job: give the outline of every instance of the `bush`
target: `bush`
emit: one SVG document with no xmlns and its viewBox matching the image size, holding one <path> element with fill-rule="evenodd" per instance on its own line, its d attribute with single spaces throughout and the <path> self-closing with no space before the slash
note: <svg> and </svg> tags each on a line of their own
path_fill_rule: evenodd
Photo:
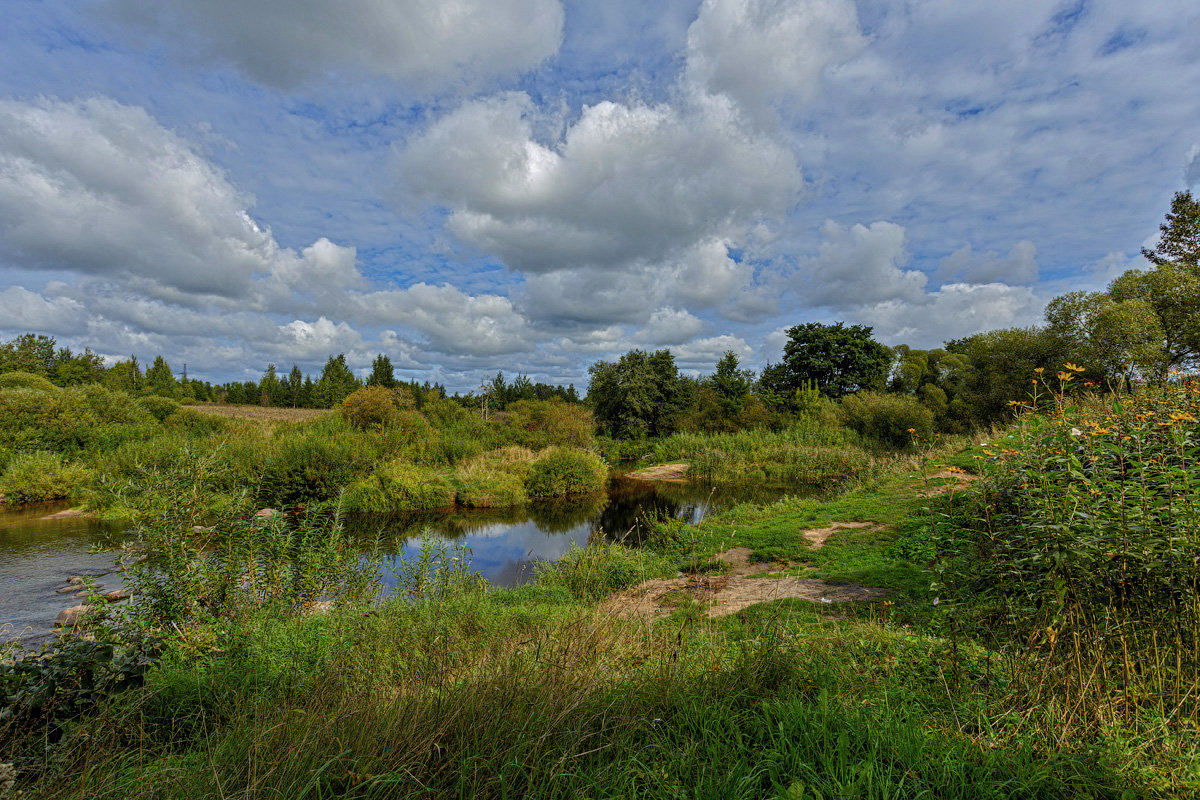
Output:
<svg viewBox="0 0 1200 800">
<path fill-rule="evenodd" d="M 180 403 L 170 398 L 154 395 L 138 398 L 137 404 L 143 408 L 156 419 L 161 422 L 181 408 Z"/>
<path fill-rule="evenodd" d="M 183 429 L 196 436 L 202 436 L 219 432 L 225 429 L 229 423 L 227 419 L 200 411 L 194 408 L 179 407 L 162 421 L 165 426 L 172 429 Z"/>
<path fill-rule="evenodd" d="M 0 389 L 0 447 L 15 452 L 41 450 L 51 450 L 59 452 L 74 452 L 83 448 L 91 429 L 97 422 L 96 417 L 78 395 L 60 390 L 44 391 L 28 388 Z"/>
<path fill-rule="evenodd" d="M 542 448 L 553 445 L 586 448 L 592 443 L 594 424 L 591 412 L 581 405 L 567 403 L 560 400 L 540 401 L 522 400 L 508 405 L 503 425 L 510 440 L 525 447 Z"/>
<path fill-rule="evenodd" d="M 0 479 L 0 493 L 7 504 L 12 505 L 69 498 L 79 485 L 89 480 L 91 473 L 85 468 L 77 464 L 65 463 L 60 455 L 52 452 L 39 451 L 15 456 L 10 462 Z"/>
<path fill-rule="evenodd" d="M 531 463 L 537 456 L 527 448 L 509 447 L 473 459 L 460 465 L 455 474 L 458 504 L 471 507 L 510 507 L 524 504 L 530 499 L 523 485 L 531 470 Z"/>
<path fill-rule="evenodd" d="M 924 439 L 932 436 L 934 428 L 934 414 L 916 398 L 910 395 L 869 392 L 860 393 L 843 398 L 840 411 L 844 424 L 865 438 L 902 448 L 912 443 L 914 437 Z"/>
<path fill-rule="evenodd" d="M 76 396 L 90 408 L 101 424 L 109 423 L 146 425 L 159 418 L 151 413 L 144 403 L 137 402 L 129 395 L 123 392 L 113 391 L 98 383 L 91 383 L 63 390 Z"/>
<path fill-rule="evenodd" d="M 569 495 L 595 493 L 604 491 L 608 475 L 608 465 L 600 456 L 582 450 L 563 448 L 550 448 L 533 463 L 529 474 L 525 481 L 525 489 L 529 496 L 534 498 L 561 497 Z"/>
<path fill-rule="evenodd" d="M 280 442 L 278 449 L 265 465 L 261 491 L 261 498 L 274 505 L 285 506 L 325 502 L 333 499 L 363 471 L 365 464 L 360 463 L 360 450 L 350 437 L 325 436 L 319 431 L 302 431 Z"/>
<path fill-rule="evenodd" d="M 0 374 L 0 389 L 9 388 L 25 388 L 48 392 L 53 392 L 59 390 L 54 384 L 43 376 L 21 371 L 16 371 Z"/>
<path fill-rule="evenodd" d="M 648 578 L 657 576 L 661 569 L 662 558 L 647 551 L 640 551 L 610 543 L 591 544 L 585 548 L 573 547 L 558 561 L 552 564 L 540 564 L 538 570 L 538 584 L 545 587 L 566 589 L 573 596 L 586 601 L 595 601 L 635 585 Z"/>
<path fill-rule="evenodd" d="M 342 498 L 342 507 L 346 512 L 363 513 L 390 513 L 404 511 L 441 508 L 454 505 L 456 493 L 447 479 L 440 474 L 400 461 L 395 461 L 379 468 L 373 475 L 360 479 L 348 488 Z"/>
<path fill-rule="evenodd" d="M 407 392 L 379 386 L 369 386 L 354 391 L 342 401 L 341 412 L 343 418 L 358 429 L 381 428 L 389 425 L 401 410 L 413 408 L 414 404 Z"/>
</svg>

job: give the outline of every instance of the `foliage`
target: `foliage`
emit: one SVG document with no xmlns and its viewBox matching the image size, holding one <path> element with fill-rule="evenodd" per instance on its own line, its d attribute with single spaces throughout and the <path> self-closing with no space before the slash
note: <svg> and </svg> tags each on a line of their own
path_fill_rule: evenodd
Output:
<svg viewBox="0 0 1200 800">
<path fill-rule="evenodd" d="M 17 454 L 9 462 L 0 478 L 0 497 L 9 505 L 64 499 L 73 496 L 91 476 L 90 471 L 78 464 L 66 463 L 59 454 L 45 451 Z"/>
<path fill-rule="evenodd" d="M 765 369 L 760 380 L 765 390 L 789 401 L 808 382 L 813 382 L 824 396 L 835 398 L 865 389 L 882 389 L 887 378 L 888 368 L 892 360 L 892 351 L 871 337 L 872 327 L 859 325 L 846 326 L 840 322 L 834 324 L 808 323 L 790 327 L 782 363 Z"/>
<path fill-rule="evenodd" d="M 389 357 L 382 353 L 377 355 L 372 364 L 372 371 L 366 382 L 367 387 L 381 387 L 387 389 L 395 388 L 398 384 L 394 374 L 394 368 Z"/>
<path fill-rule="evenodd" d="M 740 413 L 749 397 L 755 379 L 752 371 L 741 369 L 738 358 L 733 351 L 726 351 L 718 362 L 714 374 L 703 382 L 704 386 L 714 392 L 717 396 L 725 416 L 732 417 Z"/>
<path fill-rule="evenodd" d="M 411 398 L 402 388 L 387 388 L 382 385 L 370 385 L 353 392 L 342 401 L 341 414 L 350 424 L 360 429 L 381 428 L 392 422 L 398 412 L 405 409 L 411 409 L 414 405 Z"/>
<path fill-rule="evenodd" d="M 602 492 L 608 480 L 608 466 L 601 457 L 593 453 L 573 448 L 553 447 L 543 452 L 532 463 L 524 484 L 527 494 L 533 498 L 548 498 Z"/>
<path fill-rule="evenodd" d="M 67 454 L 79 452 L 87 441 L 90 430 L 98 421 L 88 406 L 77 393 L 61 390 L 43 391 L 27 388 L 0 389 L 0 448 L 16 452 L 38 450 L 49 450 Z"/>
<path fill-rule="evenodd" d="M 547 401 L 520 400 L 509 405 L 502 426 L 513 443 L 529 448 L 540 449 L 553 445 L 581 448 L 587 448 L 592 444 L 594 424 L 591 412 L 583 406 L 556 399 Z"/>
<path fill-rule="evenodd" d="M 1072 292 L 1056 298 L 1049 303 L 1045 312 L 1049 333 L 1060 341 L 1060 350 L 1092 371 L 1090 378 L 1103 381 L 1113 388 L 1148 379 L 1162 379 L 1169 360 L 1163 346 L 1164 330 L 1152 304 L 1145 300 L 1134 298 L 1117 301 L 1105 293 Z"/>
<path fill-rule="evenodd" d="M 470 507 L 508 507 L 526 504 L 529 499 L 524 483 L 531 470 L 531 465 L 537 456 L 532 450 L 520 447 L 509 447 L 462 462 L 456 469 L 454 475 L 457 503 Z"/>
<path fill-rule="evenodd" d="M 1114 303 L 1123 304 L 1139 301 L 1148 304 L 1155 314 L 1161 331 L 1160 347 L 1165 357 L 1166 369 L 1178 368 L 1193 364 L 1200 358 L 1200 316 L 1195 312 L 1200 306 L 1200 269 L 1186 267 L 1180 264 L 1164 263 L 1151 270 L 1131 270 L 1114 280 L 1108 287 L 1108 295 Z"/>
<path fill-rule="evenodd" d="M 1195 469 L 1200 450 L 1196 421 L 1200 414 L 1200 386 L 1190 382 L 1143 390 L 1120 401 L 1087 396 L 1075 400 L 1064 392 L 1075 379 L 1072 364 L 1047 381 L 1023 408 L 1016 440 L 992 453 L 1001 460 L 977 501 L 940 528 L 938 580 L 943 598 L 976 605 L 958 624 L 972 621 L 1037 646 L 1042 666 L 1067 694 L 1097 696 L 1099 705 L 1126 719 L 1140 709 L 1197 709 L 1191 691 L 1200 673 L 1200 608 L 1196 600 L 1200 593 L 1200 519 L 1194 499 L 1200 489 L 1200 476 Z M 1070 667 L 1072 662 L 1097 665 L 1101 671 L 1090 676 Z"/>
<path fill-rule="evenodd" d="M 916 439 L 926 440 L 932 437 L 934 430 L 934 415 L 928 407 L 916 398 L 908 395 L 873 392 L 862 392 L 843 398 L 839 409 L 845 426 L 867 439 L 884 443 L 897 448 L 903 448 L 911 444 Z"/>
<path fill-rule="evenodd" d="M 626 548 L 609 542 L 599 541 L 584 547 L 574 546 L 556 562 L 538 566 L 538 583 L 544 587 L 565 589 L 570 595 L 585 601 L 597 601 L 665 571 L 662 563 L 653 553 Z"/>
<path fill-rule="evenodd" d="M 1158 267 L 1172 263 L 1193 271 L 1200 269 L 1200 202 L 1193 198 L 1190 191 L 1181 191 L 1176 193 L 1172 200 L 1171 211 L 1167 213 L 1165 222 L 1160 225 L 1160 241 L 1153 249 L 1142 248 L 1142 255 Z"/>
<path fill-rule="evenodd" d="M 439 472 L 400 461 L 394 461 L 376 467 L 373 473 L 354 482 L 346 491 L 342 501 L 343 508 L 348 512 L 390 513 L 409 510 L 441 508 L 454 505 L 456 492 L 450 482 Z"/>
<path fill-rule="evenodd" d="M 590 381 L 588 391 L 588 400 L 602 429 L 616 438 L 638 438 L 668 434 L 677 428 L 679 416 L 689 403 L 687 383 L 679 376 L 673 357 L 669 350 L 659 350 L 652 354 L 639 350 L 631 350 L 614 363 L 601 361 L 589 367 Z"/>
<path fill-rule="evenodd" d="M 137 404 L 157 420 L 161 422 L 181 408 L 181 404 L 177 401 L 168 397 L 159 395 L 149 395 L 138 399 Z"/>
<path fill-rule="evenodd" d="M 344 353 L 336 356 L 330 356 L 312 390 L 313 401 L 318 408 L 332 408 L 340 403 L 348 396 L 360 388 L 361 384 L 348 367 Z"/>
<path fill-rule="evenodd" d="M 946 343 L 948 351 L 965 356 L 970 365 L 961 394 L 977 423 L 988 424 L 1006 419 L 1011 415 L 1010 399 L 1022 400 L 1030 396 L 1034 372 L 1036 368 L 1048 369 L 1069 359 L 1060 339 L 1044 328 L 1031 327 L 989 331 Z"/>
<path fill-rule="evenodd" d="M 275 450 L 264 465 L 260 493 L 260 498 L 278 507 L 286 507 L 325 502 L 335 499 L 342 488 L 347 486 L 360 474 L 366 471 L 370 454 L 364 453 L 350 437 L 329 435 L 314 426 L 299 428 L 282 436 Z"/>
<path fill-rule="evenodd" d="M 45 392 L 53 392 L 58 389 L 50 380 L 39 375 L 21 371 L 0 373 L 0 389 L 17 388 L 25 388 Z"/>
</svg>

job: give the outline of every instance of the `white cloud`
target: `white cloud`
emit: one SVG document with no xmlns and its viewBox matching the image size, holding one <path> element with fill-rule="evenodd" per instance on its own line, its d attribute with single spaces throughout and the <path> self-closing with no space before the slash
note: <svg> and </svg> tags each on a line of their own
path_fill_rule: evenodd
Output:
<svg viewBox="0 0 1200 800">
<path fill-rule="evenodd" d="M 0 291 L 0 329 L 20 333 L 31 331 L 51 331 L 62 334 L 74 334 L 83 332 L 86 328 L 86 311 L 82 305 L 69 298 L 47 297 L 19 286 L 13 286 Z"/>
<path fill-rule="evenodd" d="M 688 33 L 687 79 L 702 91 L 733 97 L 751 116 L 763 120 L 771 103 L 781 101 L 807 101 L 815 95 L 827 67 L 848 61 L 863 51 L 867 41 L 859 32 L 855 4 L 849 0 L 799 0 L 791 3 L 780 0 L 705 0 Z"/>
<path fill-rule="evenodd" d="M 107 8 L 114 18 L 136 31 L 153 33 L 170 42 L 171 51 L 181 50 L 233 65 L 258 82 L 282 89 L 334 73 L 359 72 L 390 78 L 419 91 L 435 91 L 454 84 L 473 85 L 495 75 L 515 74 L 534 67 L 558 51 L 562 39 L 563 9 L 558 0 L 342 0 L 336 4 L 321 0 L 156 0 L 150 4 L 140 0 L 108 0 Z"/>
<path fill-rule="evenodd" d="M 323 316 L 312 322 L 295 320 L 279 327 L 281 338 L 280 343 L 284 345 L 283 351 L 293 358 L 313 361 L 330 355 L 354 350 L 362 345 L 363 339 L 359 333 L 344 322 L 335 323 Z"/>
<path fill-rule="evenodd" d="M 822 229 L 823 240 L 809 268 L 800 278 L 806 305 L 844 308 L 889 300 L 910 301 L 920 299 L 928 278 L 920 271 L 902 269 L 908 259 L 905 228 L 886 221 L 873 222 L 869 227 L 859 224 L 843 227 L 828 219 Z"/>
<path fill-rule="evenodd" d="M 938 347 L 945 341 L 992 329 L 1014 327 L 1023 327 L 1040 323 L 1044 301 L 1029 288 L 998 283 L 984 284 L 953 283 L 946 284 L 916 300 L 891 299 L 855 309 L 850 315 L 853 321 L 874 326 L 874 338 L 891 345 L 904 343 L 923 348 Z"/>
<path fill-rule="evenodd" d="M 1001 257 L 997 252 L 975 253 L 969 241 L 941 261 L 936 275 L 939 280 L 959 280 L 970 283 L 983 283 L 1002 282 L 1010 284 L 1029 284 L 1037 281 L 1039 268 L 1036 258 L 1037 250 L 1033 243 L 1026 239 L 1014 244 L 1006 256 Z"/>
<path fill-rule="evenodd" d="M 1189 150 L 1186 157 L 1184 171 L 1184 179 L 1185 183 L 1189 188 L 1200 184 L 1200 144 L 1193 144 Z"/>
<path fill-rule="evenodd" d="M 280 247 L 269 231 L 254 221 L 248 210 L 251 202 L 185 140 L 162 127 L 142 109 L 99 97 L 75 103 L 46 99 L 30 103 L 0 99 L 0 252 L 12 266 L 32 270 L 58 270 L 105 277 L 179 303 L 199 303 L 203 297 L 238 304 L 255 291 L 255 276 L 271 276 L 275 301 L 296 289 L 309 292 L 332 281 L 337 288 L 357 284 L 353 248 L 341 248 L 323 238 L 300 254 Z"/>
<path fill-rule="evenodd" d="M 754 352 L 741 337 L 729 335 L 701 338 L 671 349 L 678 365 L 682 368 L 695 370 L 705 373 L 713 372 L 717 363 L 726 351 L 732 351 L 743 361 L 752 356 Z"/>
<path fill-rule="evenodd" d="M 681 105 L 603 102 L 583 108 L 581 116 L 555 141 L 544 143 L 533 137 L 538 110 L 525 94 L 514 93 L 469 103 L 443 117 L 399 153 L 400 173 L 410 186 L 452 211 L 447 228 L 465 242 L 500 257 L 508 266 L 524 272 L 543 273 L 575 267 L 616 268 L 636 263 L 661 264 L 715 240 L 738 241 L 758 222 L 783 217 L 803 182 L 791 151 L 770 138 L 741 127 L 736 110 L 725 98 L 697 97 Z"/>
<path fill-rule="evenodd" d="M 660 308 L 652 313 L 647 324 L 634 334 L 634 340 L 653 346 L 678 345 L 687 342 L 700 334 L 705 328 L 703 321 L 686 310 L 671 308 Z"/>
</svg>

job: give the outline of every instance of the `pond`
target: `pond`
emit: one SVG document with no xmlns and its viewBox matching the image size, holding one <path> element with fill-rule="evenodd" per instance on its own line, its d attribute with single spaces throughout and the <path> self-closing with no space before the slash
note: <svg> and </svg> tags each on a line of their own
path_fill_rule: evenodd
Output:
<svg viewBox="0 0 1200 800">
<path fill-rule="evenodd" d="M 534 579 L 538 562 L 558 560 L 573 545 L 584 546 L 593 535 L 631 543 L 641 542 L 647 513 L 667 514 L 693 524 L 710 514 L 741 502 L 768 502 L 789 493 L 785 488 L 743 487 L 714 487 L 690 483 L 651 483 L 615 475 L 605 496 L 501 510 L 454 509 L 390 516 L 351 517 L 346 520 L 347 531 L 367 542 L 379 541 L 386 557 L 419 553 L 421 537 L 427 533 L 470 549 L 472 567 L 495 586 L 510 587 Z M 95 550 L 120 536 L 123 526 L 84 519 L 42 519 L 62 506 L 0 512 L 0 643 L 16 637 L 29 647 L 53 637 L 55 616 L 64 608 L 78 602 L 71 594 L 57 594 L 70 575 L 93 576 L 106 590 L 120 587 L 111 554 Z M 384 569 L 384 584 L 391 584 L 391 571 Z"/>
</svg>

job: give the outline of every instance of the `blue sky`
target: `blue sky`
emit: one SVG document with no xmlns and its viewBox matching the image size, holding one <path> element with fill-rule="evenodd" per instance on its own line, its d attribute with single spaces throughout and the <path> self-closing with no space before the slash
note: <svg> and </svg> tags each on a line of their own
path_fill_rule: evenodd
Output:
<svg viewBox="0 0 1200 800">
<path fill-rule="evenodd" d="M 589 363 L 635 348 L 671 348 L 682 368 L 705 372 L 729 349 L 754 368 L 779 358 L 787 327 L 809 321 L 868 323 L 884 343 L 927 347 L 981 330 L 1039 323 L 1046 301 L 1066 291 L 1098 288 L 1141 261 L 1175 192 L 1200 181 L 1200 8 L 1184 0 L 1149 3 L 788 0 L 614 2 L 539 0 L 94 0 L 72 4 L 8 0 L 0 41 L 0 336 L 34 330 L 112 358 L 157 355 L 210 380 L 256 379 L 269 363 L 313 371 L 339 351 L 360 371 L 385 351 L 403 375 L 466 391 L 497 370 L 584 387 Z"/>
</svg>

